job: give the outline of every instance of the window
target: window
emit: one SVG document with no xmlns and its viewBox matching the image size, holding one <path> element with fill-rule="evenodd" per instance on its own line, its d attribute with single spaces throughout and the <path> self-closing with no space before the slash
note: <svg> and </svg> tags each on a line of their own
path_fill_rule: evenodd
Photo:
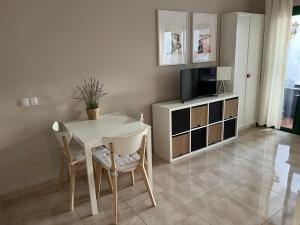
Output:
<svg viewBox="0 0 300 225">
<path fill-rule="evenodd" d="M 288 49 L 288 54 L 287 59 L 285 83 L 284 96 L 283 110 L 281 126 L 288 129 L 293 132 L 298 125 L 294 123 L 300 119 L 296 120 L 295 116 L 297 112 L 297 102 L 300 95 L 300 6 L 295 6 L 293 9 L 293 15 L 291 20 L 290 35 L 290 39 Z M 298 118 L 300 115 L 296 115 Z"/>
</svg>

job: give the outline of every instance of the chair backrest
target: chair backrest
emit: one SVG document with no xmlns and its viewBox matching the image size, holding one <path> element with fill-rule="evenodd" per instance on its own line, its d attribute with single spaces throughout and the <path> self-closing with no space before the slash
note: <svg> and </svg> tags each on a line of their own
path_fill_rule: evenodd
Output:
<svg viewBox="0 0 300 225">
<path fill-rule="evenodd" d="M 116 155 L 127 156 L 132 154 L 136 152 L 140 149 L 142 145 L 143 139 L 147 134 L 148 130 L 148 127 L 145 127 L 145 128 L 139 131 L 132 134 L 133 133 L 120 137 L 104 137 L 102 140 L 104 144 L 108 149 L 112 150 L 110 146 L 113 146 L 113 150 Z"/>
<path fill-rule="evenodd" d="M 55 121 L 52 126 L 52 130 L 55 132 L 57 132 L 61 131 L 62 127 L 61 123 L 57 121 Z"/>
<path fill-rule="evenodd" d="M 62 124 L 56 121 L 55 121 L 52 126 L 52 129 L 62 150 L 64 156 L 67 161 L 71 162 L 73 161 L 73 157 L 69 148 L 69 144 L 72 138 L 72 134 L 70 132 L 66 131 L 64 131 Z"/>
<path fill-rule="evenodd" d="M 126 114 L 130 117 L 136 120 L 144 122 L 144 117 L 142 112 L 138 111 L 128 108 L 125 110 L 127 111 Z"/>
</svg>

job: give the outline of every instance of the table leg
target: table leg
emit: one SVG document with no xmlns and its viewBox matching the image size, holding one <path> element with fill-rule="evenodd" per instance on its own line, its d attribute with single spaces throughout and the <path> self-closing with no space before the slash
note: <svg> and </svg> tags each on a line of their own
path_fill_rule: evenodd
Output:
<svg viewBox="0 0 300 225">
<path fill-rule="evenodd" d="M 98 213 L 96 195 L 95 190 L 95 186 L 93 170 L 92 154 L 90 145 L 85 145 L 85 152 L 86 164 L 88 183 L 89 187 L 90 199 L 91 203 L 92 215 L 96 215 Z"/>
<path fill-rule="evenodd" d="M 147 147 L 146 151 L 147 163 L 147 171 L 149 182 L 151 187 L 153 188 L 153 184 L 152 167 L 152 139 L 151 128 L 148 129 L 147 138 Z"/>
</svg>

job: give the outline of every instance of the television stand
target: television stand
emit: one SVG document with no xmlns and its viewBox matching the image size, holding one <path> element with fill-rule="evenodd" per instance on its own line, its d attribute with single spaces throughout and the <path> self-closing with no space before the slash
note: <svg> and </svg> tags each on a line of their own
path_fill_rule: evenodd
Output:
<svg viewBox="0 0 300 225">
<path fill-rule="evenodd" d="M 238 134 L 238 129 L 237 125 L 238 117 L 238 95 L 231 93 L 224 93 L 217 96 L 205 97 L 197 98 L 182 104 L 181 100 L 177 100 L 159 103 L 152 105 L 153 127 L 153 134 L 154 152 L 162 158 L 169 162 L 173 162 L 178 160 L 223 144 L 236 138 Z"/>
<path fill-rule="evenodd" d="M 212 94 L 206 96 L 208 97 L 218 97 L 219 94 L 215 93 L 217 94 Z"/>
</svg>

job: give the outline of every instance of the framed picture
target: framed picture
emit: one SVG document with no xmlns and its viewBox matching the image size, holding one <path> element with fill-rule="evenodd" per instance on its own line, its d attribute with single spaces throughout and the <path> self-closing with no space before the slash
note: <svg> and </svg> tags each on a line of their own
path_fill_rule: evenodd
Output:
<svg viewBox="0 0 300 225">
<path fill-rule="evenodd" d="M 194 63 L 205 62 L 216 61 L 216 44 L 217 22 L 217 14 L 199 13 L 194 12 L 192 16 L 192 27 L 193 29 L 192 34 L 193 38 L 192 42 L 192 62 Z"/>
<path fill-rule="evenodd" d="M 187 62 L 187 48 L 186 44 L 187 36 L 187 30 L 188 12 L 178 11 L 158 10 L 158 33 L 159 55 L 159 66 L 186 64 Z"/>
</svg>

